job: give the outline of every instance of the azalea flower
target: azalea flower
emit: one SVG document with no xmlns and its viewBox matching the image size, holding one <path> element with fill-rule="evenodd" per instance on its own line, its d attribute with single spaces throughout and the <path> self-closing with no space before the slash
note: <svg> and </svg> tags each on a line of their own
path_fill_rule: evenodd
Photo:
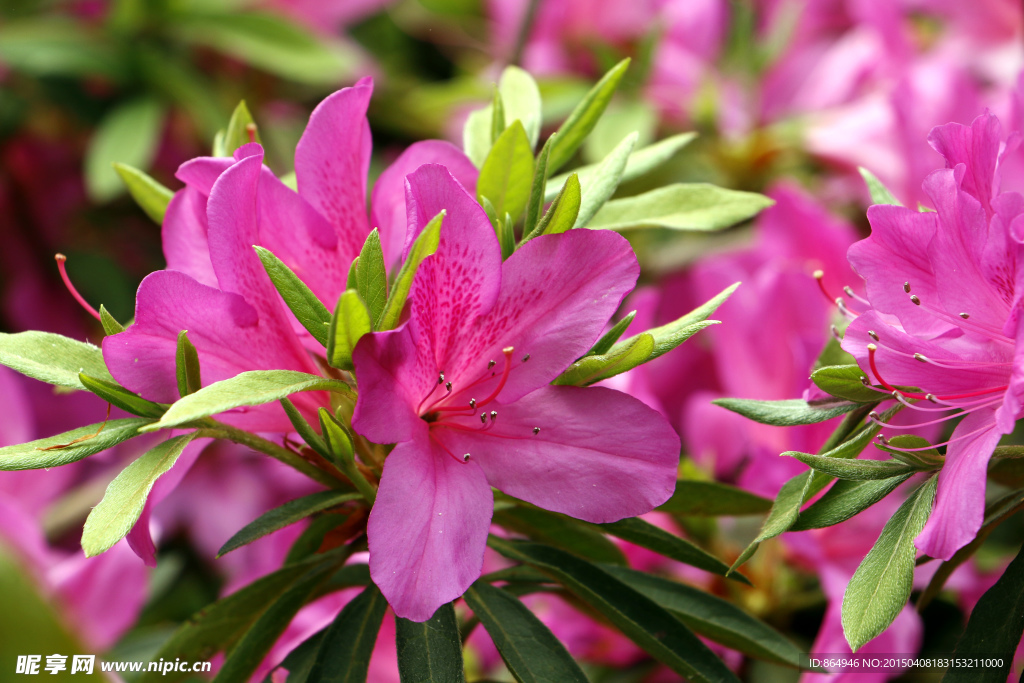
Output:
<svg viewBox="0 0 1024 683">
<path fill-rule="evenodd" d="M 927 555 L 947 559 L 974 538 L 982 523 L 987 463 L 1001 436 L 1012 431 L 1023 410 L 1024 367 L 1021 363 L 1021 281 L 1024 199 L 1017 193 L 1000 193 L 1000 163 L 1018 144 L 1017 134 L 1001 145 L 999 119 L 986 112 L 969 126 L 950 124 L 933 129 L 928 141 L 945 157 L 947 169 L 932 172 L 923 184 L 937 211 L 920 211 L 893 205 L 872 206 L 867 213 L 873 234 L 850 248 L 850 262 L 865 281 L 867 297 L 855 303 L 860 313 L 847 330 L 842 347 L 855 356 L 865 373 L 911 409 L 929 415 L 934 423 L 962 417 L 947 444 L 944 468 L 940 471 L 934 509 L 915 545 Z M 917 392 L 894 387 L 917 387 Z"/>
<path fill-rule="evenodd" d="M 661 416 L 637 400 L 611 389 L 548 386 L 565 368 L 589 349 L 638 276 L 638 264 L 626 240 L 614 233 L 580 230 L 532 239 L 502 264 L 500 245 L 485 213 L 442 166 L 426 165 L 407 177 L 411 227 L 417 232 L 442 210 L 446 211 L 437 252 L 422 263 L 411 290 L 408 322 L 396 330 L 364 336 L 352 354 L 360 389 L 352 427 L 373 442 L 398 444 L 385 460 L 380 486 L 367 526 L 371 575 L 399 617 L 426 621 L 439 606 L 458 597 L 480 575 L 493 504 L 491 486 L 539 506 L 599 524 L 647 512 L 672 495 L 679 453 L 679 438 Z"/>
</svg>

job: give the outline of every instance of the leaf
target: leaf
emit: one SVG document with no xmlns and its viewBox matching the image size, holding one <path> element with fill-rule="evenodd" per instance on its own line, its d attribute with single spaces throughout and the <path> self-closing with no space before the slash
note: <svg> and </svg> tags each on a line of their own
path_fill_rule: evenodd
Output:
<svg viewBox="0 0 1024 683">
<path fill-rule="evenodd" d="M 893 205 L 902 206 L 902 205 L 874 174 L 863 167 L 858 167 L 858 170 L 863 178 L 869 190 L 871 198 L 873 204 Z"/>
<path fill-rule="evenodd" d="M 499 91 L 495 89 L 491 105 L 491 134 L 490 141 L 493 146 L 507 127 L 507 120 L 505 116 L 503 99 Z"/>
<path fill-rule="evenodd" d="M 627 182 L 644 175 L 664 163 L 690 142 L 696 138 L 696 133 L 691 132 L 675 135 L 635 151 L 629 157 L 620 182 Z M 545 196 L 545 201 L 552 201 L 557 193 L 557 188 L 563 185 L 569 174 L 564 174 L 551 178 Z M 575 170 L 580 178 L 589 182 L 591 177 L 597 171 L 598 163 L 580 167 Z"/>
<path fill-rule="evenodd" d="M 80 427 L 65 433 L 25 443 L 0 448 L 0 471 L 32 469 L 46 469 L 71 463 L 107 449 L 138 435 L 138 429 L 152 421 L 148 419 L 130 418 L 111 420 L 101 423 Z"/>
<path fill-rule="evenodd" d="M 321 435 L 316 432 L 310 424 L 301 414 L 291 401 L 286 398 L 281 398 L 280 402 L 286 413 L 290 421 L 299 435 L 307 445 L 320 455 L 326 458 L 331 458 L 326 443 Z"/>
<path fill-rule="evenodd" d="M 460 636 L 453 606 L 449 603 L 441 606 L 429 620 L 422 622 L 414 622 L 396 616 L 396 644 L 399 673 L 403 683 L 465 683 L 465 678 Z"/>
<path fill-rule="evenodd" d="M 331 321 L 327 343 L 327 360 L 332 367 L 353 370 L 352 356 L 355 346 L 362 337 L 372 331 L 371 314 L 356 290 L 347 290 L 341 294 Z"/>
<path fill-rule="evenodd" d="M 274 671 L 283 669 L 288 672 L 286 683 L 307 683 L 311 671 L 326 633 L 328 626 L 309 637 L 289 652 L 287 656 L 277 666 Z M 268 675 L 262 683 L 273 683 L 272 675 Z"/>
<path fill-rule="evenodd" d="M 756 193 L 733 190 L 702 183 L 668 185 L 636 196 L 610 201 L 594 215 L 588 226 L 593 229 L 627 230 L 642 228 L 660 228 L 695 231 L 713 231 L 728 227 L 752 217 L 775 202 L 771 199 Z"/>
<path fill-rule="evenodd" d="M 945 456 L 941 454 L 924 438 L 910 434 L 900 434 L 888 439 L 883 443 L 875 443 L 876 447 L 893 455 L 895 459 L 908 465 L 915 469 L 921 471 L 939 469 L 944 465 Z"/>
<path fill-rule="evenodd" d="M 849 401 L 867 403 L 875 402 L 888 398 L 887 394 L 866 386 L 862 380 L 865 376 L 859 367 L 855 365 L 827 366 L 815 370 L 811 375 L 812 382 L 820 389 L 829 394 Z"/>
<path fill-rule="evenodd" d="M 509 559 L 530 564 L 547 572 L 578 597 L 598 611 L 645 651 L 690 681 L 735 682 L 739 680 L 685 625 L 657 603 L 620 580 L 606 570 L 559 549 L 533 543 L 509 541 L 491 536 L 488 541 L 490 546 Z"/>
<path fill-rule="evenodd" d="M 467 118 L 463 131 L 463 150 L 477 168 L 481 168 L 492 146 L 491 131 L 492 107 L 489 105 L 484 108 L 472 111 Z"/>
<path fill-rule="evenodd" d="M 584 97 L 557 131 L 558 138 L 551 152 L 548 164 L 552 172 L 559 169 L 571 158 L 592 130 L 603 113 L 630 63 L 628 58 L 623 60 L 606 73 Z"/>
<path fill-rule="evenodd" d="M 598 340 L 586 355 L 599 355 L 607 353 L 618 340 L 632 322 L 638 311 L 633 310 L 621 319 Z"/>
<path fill-rule="evenodd" d="M 544 206 L 544 197 L 548 175 L 548 162 L 550 150 L 556 135 L 552 135 L 548 139 L 537 158 L 530 193 L 523 225 L 523 236 L 532 236 L 541 219 Z"/>
<path fill-rule="evenodd" d="M 79 373 L 85 373 L 92 377 L 111 382 L 115 381 L 105 366 L 100 348 L 88 343 L 80 342 L 57 334 L 33 331 L 12 334 L 0 333 L 0 364 L 33 378 L 47 383 L 74 389 L 85 389 L 79 378 Z"/>
<path fill-rule="evenodd" d="M 528 72 L 516 66 L 508 66 L 503 71 L 498 84 L 498 91 L 500 92 L 506 121 L 520 120 L 527 135 L 531 149 L 538 144 L 541 125 L 541 95 L 536 82 Z"/>
<path fill-rule="evenodd" d="M 232 156 L 236 149 L 252 141 L 262 143 L 254 120 L 244 100 L 241 100 L 233 112 L 228 124 L 223 140 L 223 153 L 215 156 Z M 250 140 L 250 129 L 252 133 L 252 140 Z"/>
<path fill-rule="evenodd" d="M 588 679 L 561 642 L 551 632 L 525 605 L 507 591 L 494 587 L 479 579 L 469 588 L 464 597 L 469 606 L 488 632 L 511 673 L 522 683 L 586 683 Z"/>
<path fill-rule="evenodd" d="M 265 513 L 233 535 L 220 549 L 217 554 L 218 558 L 232 551 L 317 513 L 353 500 L 361 499 L 360 494 L 335 491 L 322 491 L 290 501 Z"/>
<path fill-rule="evenodd" d="M 497 223 L 497 234 L 501 250 L 502 260 L 507 260 L 515 250 L 516 244 L 514 229 L 514 224 L 511 216 L 507 212 L 502 220 Z"/>
<path fill-rule="evenodd" d="M 530 197 L 532 179 L 534 171 L 534 161 L 530 143 L 522 123 L 516 120 L 501 134 L 492 147 L 481 169 L 477 184 L 477 198 L 487 197 L 495 207 L 496 215 L 501 217 L 508 213 L 515 222 L 525 209 Z"/>
<path fill-rule="evenodd" d="M 331 313 L 317 297 L 288 266 L 267 249 L 259 246 L 254 247 L 270 279 L 288 307 L 302 326 L 322 345 L 327 347 L 328 329 L 331 319 Z"/>
<path fill-rule="evenodd" d="M 101 302 L 99 309 L 100 321 L 104 331 L 105 335 L 110 336 L 124 331 L 125 327 L 118 322 Z"/>
<path fill-rule="evenodd" d="M 143 431 L 155 431 L 177 426 L 242 406 L 254 406 L 276 401 L 298 392 L 324 390 L 349 392 L 348 386 L 342 381 L 290 370 L 262 370 L 244 372 L 234 377 L 208 385 L 174 403 L 158 422 L 147 426 Z"/>
<path fill-rule="evenodd" d="M 816 470 L 840 479 L 855 480 L 876 480 L 902 476 L 915 473 L 917 469 L 897 460 L 879 461 L 881 460 L 832 458 L 791 451 L 780 454 L 789 457 L 793 457 Z"/>
<path fill-rule="evenodd" d="M 711 402 L 760 423 L 777 426 L 792 426 L 812 424 L 823 422 L 848 412 L 857 407 L 855 403 L 834 401 L 810 404 L 802 399 L 792 399 L 769 401 L 733 398 L 721 398 Z"/>
<path fill-rule="evenodd" d="M 579 211 L 573 228 L 590 227 L 591 220 L 613 195 L 619 184 L 629 155 L 634 147 L 638 137 L 636 133 L 632 133 L 625 138 L 598 164 L 598 168 L 586 184 L 581 183 L 582 195 Z"/>
<path fill-rule="evenodd" d="M 371 507 L 375 500 L 377 488 L 367 480 L 357 466 L 354 459 L 354 450 L 350 434 L 341 422 L 322 406 L 318 411 L 321 428 L 331 459 L 359 491 L 362 496 Z"/>
<path fill-rule="evenodd" d="M 114 46 L 101 38 L 102 34 L 89 31 L 81 21 L 74 21 L 71 16 L 61 17 L 51 15 L 9 20 L 6 16 L 0 28 L 0 60 L 9 68 L 38 76 L 80 76 L 99 75 L 117 80 L 124 76 L 125 67 Z"/>
<path fill-rule="evenodd" d="M 588 355 L 575 362 L 551 383 L 557 385 L 585 386 L 628 371 L 647 361 L 653 352 L 655 344 L 653 337 L 647 332 L 632 338 L 632 343 L 620 349 L 614 349 L 607 354 L 597 355 Z"/>
<path fill-rule="evenodd" d="M 101 501 L 89 513 L 84 526 L 81 544 L 86 556 L 91 557 L 98 555 L 112 547 L 130 531 L 140 516 L 150 491 L 158 478 L 170 469 L 197 433 L 193 432 L 163 441 L 130 464 L 109 484 Z"/>
<path fill-rule="evenodd" d="M 641 519 L 634 517 L 611 523 L 602 524 L 598 526 L 608 533 L 629 542 L 656 552 L 665 557 L 723 576 L 729 573 L 729 565 L 688 540 L 680 538 Z M 749 585 L 749 581 L 741 575 L 734 573 L 727 578 L 733 578 Z"/>
<path fill-rule="evenodd" d="M 439 244 L 440 231 L 447 211 L 443 210 L 427 224 L 413 243 L 394 282 L 378 327 L 382 332 L 397 327 L 415 276 L 420 265 L 426 257 L 435 253 Z"/>
<path fill-rule="evenodd" d="M 153 159 L 163 128 L 165 113 L 164 107 L 157 99 L 141 98 L 120 104 L 104 117 L 90 141 L 85 160 L 85 178 L 88 195 L 95 202 L 105 202 L 115 197 L 123 191 L 122 181 L 112 165 L 117 161 L 136 168 L 146 169 Z"/>
<path fill-rule="evenodd" d="M 200 363 L 197 350 L 188 338 L 187 331 L 183 330 L 178 335 L 176 350 L 176 376 L 179 393 L 181 397 L 194 393 L 202 387 Z"/>
<path fill-rule="evenodd" d="M 802 650 L 778 632 L 729 602 L 694 587 L 624 567 L 606 566 L 604 570 L 672 613 L 691 629 L 707 638 L 756 658 L 800 668 Z"/>
<path fill-rule="evenodd" d="M 799 513 L 799 518 L 788 530 L 797 531 L 829 527 L 847 520 L 880 501 L 895 490 L 899 486 L 913 475 L 906 474 L 901 476 L 875 480 L 856 480 L 840 479 L 818 500 L 805 510 Z"/>
<path fill-rule="evenodd" d="M 281 14 L 256 11 L 233 12 L 200 11 L 192 9 L 187 13 L 174 14 L 169 26 L 178 37 L 189 43 L 205 45 L 240 59 L 245 63 L 290 80 L 311 85 L 335 85 L 352 75 L 358 59 L 354 51 L 337 40 L 317 37 Z"/>
<path fill-rule="evenodd" d="M 158 225 L 162 225 L 165 213 L 174 193 L 144 172 L 130 165 L 116 161 L 113 166 L 136 204 Z"/>
<path fill-rule="evenodd" d="M 656 510 L 682 516 L 738 516 L 760 514 L 767 512 L 771 507 L 772 501 L 744 490 L 716 482 L 708 482 L 688 480 L 678 480 L 673 496 Z"/>
<path fill-rule="evenodd" d="M 647 330 L 645 334 L 649 334 L 655 339 L 655 347 L 647 361 L 652 360 L 672 350 L 684 342 L 697 332 L 711 324 L 717 324 L 717 321 L 704 321 L 723 303 L 727 300 L 740 284 L 736 283 L 731 285 L 707 302 L 676 320 L 665 325 Z M 638 335 L 634 336 L 618 342 L 612 347 L 612 352 L 631 343 Z"/>
<path fill-rule="evenodd" d="M 167 410 L 166 406 L 146 400 L 116 384 L 90 377 L 84 373 L 80 373 L 79 378 L 85 388 L 105 401 L 128 412 L 141 417 L 160 418 Z"/>
<path fill-rule="evenodd" d="M 527 239 L 544 234 L 560 234 L 572 228 L 576 221 L 581 205 L 582 191 L 580 183 L 575 173 L 568 177 L 554 201 L 542 217 L 533 234 L 529 235 Z"/>
<path fill-rule="evenodd" d="M 356 270 L 356 289 L 366 305 L 375 330 L 380 321 L 388 298 L 386 268 L 378 229 L 374 228 L 368 235 L 360 252 L 358 266 Z"/>
<path fill-rule="evenodd" d="M 366 681 L 371 657 L 387 606 L 386 601 L 376 586 L 370 585 L 346 605 L 328 628 L 321 641 L 308 680 L 317 683 L 361 683 Z"/>
<path fill-rule="evenodd" d="M 514 532 L 543 543 L 556 546 L 584 558 L 598 562 L 623 565 L 628 564 L 623 552 L 596 527 L 567 516 L 538 508 L 525 506 L 518 506 L 504 510 L 495 510 L 493 518 L 494 523 Z"/>
<path fill-rule="evenodd" d="M 894 620 L 908 600 L 912 589 L 916 550 L 913 541 L 921 531 L 931 510 L 938 478 L 933 476 L 910 495 L 884 527 L 878 540 L 861 563 L 847 586 L 842 605 L 842 623 L 845 636 L 854 652 L 885 630 Z"/>
</svg>

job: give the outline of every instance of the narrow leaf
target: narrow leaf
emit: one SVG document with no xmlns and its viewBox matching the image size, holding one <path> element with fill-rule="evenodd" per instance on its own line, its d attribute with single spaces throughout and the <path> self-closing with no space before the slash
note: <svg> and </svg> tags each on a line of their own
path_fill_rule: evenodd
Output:
<svg viewBox="0 0 1024 683">
<path fill-rule="evenodd" d="M 0 471 L 32 469 L 46 469 L 75 462 L 112 447 L 138 435 L 139 428 L 150 423 L 150 419 L 130 418 L 111 420 L 102 423 L 85 426 L 53 436 L 29 442 L 0 448 Z"/>
<path fill-rule="evenodd" d="M 499 90 L 495 89 L 492 99 L 491 108 L 491 134 L 490 141 L 492 145 L 495 144 L 507 127 L 507 120 L 505 115 L 503 98 Z"/>
<path fill-rule="evenodd" d="M 356 288 L 365 303 L 375 330 L 380 321 L 388 298 L 386 268 L 379 233 L 375 227 L 367 237 L 365 241 L 359 256 L 359 263 L 356 273 Z"/>
<path fill-rule="evenodd" d="M 113 317 L 101 302 L 99 309 L 101 324 L 106 335 L 109 336 L 125 331 L 125 327 Z"/>
<path fill-rule="evenodd" d="M 331 313 L 317 297 L 294 272 L 270 251 L 260 246 L 254 247 L 269 277 L 285 303 L 305 329 L 322 345 L 326 347 L 328 336 L 328 328 L 331 318 Z"/>
<path fill-rule="evenodd" d="M 111 382 L 115 381 L 105 366 L 100 348 L 88 343 L 79 342 L 57 334 L 33 331 L 12 334 L 0 333 L 0 364 L 33 378 L 48 383 L 75 389 L 85 389 L 79 378 L 80 373 Z"/>
<path fill-rule="evenodd" d="M 549 158 L 549 164 L 552 171 L 559 169 L 571 158 L 592 130 L 603 113 L 630 63 L 626 58 L 606 73 L 602 78 L 583 98 L 557 132 L 558 138 Z"/>
<path fill-rule="evenodd" d="M 862 380 L 865 376 L 862 370 L 855 365 L 827 366 L 815 370 L 811 375 L 812 382 L 822 390 L 829 394 L 849 401 L 869 403 L 878 401 L 888 396 L 884 393 L 866 386 Z"/>
<path fill-rule="evenodd" d="M 112 164 L 119 162 L 141 169 L 147 168 L 153 159 L 163 128 L 165 113 L 164 105 L 158 100 L 150 98 L 142 98 L 120 104 L 105 117 L 96 130 L 86 152 L 85 167 L 86 188 L 91 200 L 98 202 L 104 202 L 114 198 L 123 191 L 122 181 Z"/>
<path fill-rule="evenodd" d="M 174 193 L 144 172 L 128 164 L 116 162 L 112 165 L 136 204 L 158 225 L 162 225 L 165 213 Z"/>
<path fill-rule="evenodd" d="M 873 204 L 893 205 L 903 206 L 895 197 L 873 173 L 863 167 L 857 167 L 866 184 L 870 193 L 871 199 Z"/>
<path fill-rule="evenodd" d="M 399 671 L 402 683 L 465 683 L 465 678 L 459 630 L 453 606 L 449 603 L 440 607 L 428 621 L 414 622 L 401 618 L 396 618 L 396 644 Z"/>
<path fill-rule="evenodd" d="M 322 431 L 331 459 L 348 478 L 359 491 L 362 497 L 372 506 L 376 496 L 376 487 L 368 481 L 356 465 L 354 457 L 354 449 L 350 435 L 344 426 L 326 409 L 320 408 L 318 412 Z"/>
<path fill-rule="evenodd" d="M 606 354 L 585 356 L 574 363 L 551 383 L 558 385 L 585 386 L 625 372 L 647 361 L 653 352 L 655 344 L 653 336 L 646 332 L 631 338 L 632 342 L 624 347 L 612 350 Z"/>
<path fill-rule="evenodd" d="M 317 433 L 288 398 L 281 398 L 280 402 L 293 426 L 295 427 L 297 432 L 307 445 L 323 457 L 328 458 L 330 457 L 325 441 L 321 435 Z"/>
<path fill-rule="evenodd" d="M 503 217 L 507 212 L 515 222 L 525 209 L 530 197 L 532 179 L 534 172 L 534 160 L 529 140 L 521 122 L 516 120 L 503 131 L 492 147 L 481 169 L 477 184 L 477 198 L 487 197 L 494 205 L 497 216 Z"/>
<path fill-rule="evenodd" d="M 172 467 L 196 433 L 194 432 L 164 441 L 140 457 L 123 470 L 108 486 L 102 500 L 92 509 L 85 522 L 81 543 L 86 556 L 93 557 L 111 548 L 129 532 L 140 516 L 150 491 L 158 478 Z"/>
<path fill-rule="evenodd" d="M 913 474 L 905 474 L 901 476 L 875 480 L 856 480 L 840 479 L 818 500 L 800 514 L 796 522 L 790 527 L 789 531 L 799 531 L 833 526 L 849 519 L 880 501 L 895 490 Z"/>
<path fill-rule="evenodd" d="M 792 426 L 812 424 L 823 422 L 853 410 L 858 405 L 850 402 L 841 402 L 835 401 L 810 404 L 802 399 L 792 399 L 769 401 L 733 398 L 721 398 L 711 402 L 760 423 L 778 426 Z"/>
<path fill-rule="evenodd" d="M 628 157 L 635 145 L 638 137 L 637 133 L 632 133 L 625 138 L 600 162 L 596 171 L 587 184 L 581 183 L 582 193 L 580 208 L 573 228 L 590 227 L 591 220 L 612 196 L 620 183 Z"/>
<path fill-rule="evenodd" d="M 677 480 L 674 495 L 657 509 L 661 511 L 683 516 L 738 516 L 762 514 L 768 511 L 772 505 L 772 501 L 735 487 L 720 483 L 688 480 Z"/>
<path fill-rule="evenodd" d="M 580 210 L 582 189 L 578 177 L 573 173 L 567 179 L 552 204 L 545 213 L 532 234 L 528 235 L 527 239 L 543 234 L 560 234 L 572 228 L 575 223 Z"/>
<path fill-rule="evenodd" d="M 346 290 L 340 297 L 331 320 L 326 352 L 328 362 L 332 367 L 352 370 L 352 353 L 361 336 L 372 332 L 371 314 L 363 300 L 355 290 Z"/>
<path fill-rule="evenodd" d="M 791 451 L 782 453 L 781 455 L 795 458 L 816 470 L 840 479 L 855 480 L 874 480 L 891 478 L 916 473 L 917 469 L 897 460 L 879 461 L 881 460 L 832 458 Z"/>
<path fill-rule="evenodd" d="M 598 525 L 606 532 L 621 539 L 656 552 L 665 557 L 720 575 L 729 574 L 729 565 L 688 540 L 680 538 L 641 519 L 634 517 L 611 523 Z M 728 576 L 745 583 L 750 583 L 741 575 L 734 573 Z"/>
<path fill-rule="evenodd" d="M 607 353 L 611 348 L 619 339 L 632 322 L 638 311 L 633 310 L 621 319 L 598 340 L 586 355 L 599 355 Z"/>
<path fill-rule="evenodd" d="M 308 680 L 317 683 L 362 683 L 366 681 L 371 657 L 387 606 L 386 601 L 376 586 L 370 585 L 344 607 L 327 630 L 321 642 Z"/>
<path fill-rule="evenodd" d="M 232 551 L 317 513 L 353 500 L 361 499 L 360 494 L 335 491 L 322 491 L 290 501 L 265 513 L 233 535 L 220 549 L 217 554 L 218 558 Z"/>
<path fill-rule="evenodd" d="M 493 520 L 495 524 L 539 542 L 557 546 L 567 551 L 590 560 L 604 563 L 626 565 L 627 561 L 620 548 L 606 537 L 598 528 L 562 514 L 527 506 L 518 506 L 508 509 L 495 511 Z"/>
<path fill-rule="evenodd" d="M 232 156 L 236 149 L 252 141 L 262 143 L 254 120 L 244 100 L 241 100 L 233 112 L 228 124 L 223 141 L 224 156 Z M 250 129 L 251 133 L 252 139 L 250 139 Z"/>
<path fill-rule="evenodd" d="M 548 175 L 548 161 L 551 147 L 556 136 L 552 135 L 548 138 L 537 159 L 523 226 L 523 235 L 531 235 L 541 218 Z"/>
<path fill-rule="evenodd" d="M 80 373 L 79 378 L 85 388 L 109 403 L 135 415 L 142 417 L 159 418 L 166 412 L 167 407 L 144 399 L 116 384 L 88 376 L 84 373 Z"/>
<path fill-rule="evenodd" d="M 707 302 L 676 320 L 665 325 L 647 330 L 645 334 L 649 334 L 654 338 L 655 346 L 647 361 L 652 360 L 675 348 L 708 325 L 702 323 L 716 324 L 706 320 L 719 306 L 727 300 L 740 284 L 736 283 L 731 285 Z M 632 343 L 634 336 L 618 342 L 612 348 L 612 352 Z"/>
<path fill-rule="evenodd" d="M 394 329 L 398 324 L 416 273 L 424 258 L 436 252 L 439 242 L 441 228 L 446 212 L 442 210 L 439 214 L 432 219 L 424 228 L 414 242 L 396 277 L 385 307 L 378 329 L 383 331 Z"/>
<path fill-rule="evenodd" d="M 178 336 L 176 350 L 176 375 L 179 395 L 183 397 L 196 392 L 202 387 L 200 363 L 197 350 L 188 338 L 186 330 L 182 330 Z"/>
<path fill-rule="evenodd" d="M 704 183 L 668 185 L 637 196 L 609 201 L 589 222 L 588 227 L 595 229 L 630 230 L 644 228 L 659 228 L 694 231 L 713 231 L 728 227 L 754 216 L 775 202 L 761 194 L 727 189 Z"/>
</svg>

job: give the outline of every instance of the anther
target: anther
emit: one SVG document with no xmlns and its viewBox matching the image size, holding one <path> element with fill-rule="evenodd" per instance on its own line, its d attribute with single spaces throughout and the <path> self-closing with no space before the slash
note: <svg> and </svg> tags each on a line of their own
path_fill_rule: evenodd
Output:
<svg viewBox="0 0 1024 683">
<path fill-rule="evenodd" d="M 871 384 L 870 383 L 867 377 L 862 375 L 860 378 L 861 383 L 865 386 L 869 386 Z"/>
<path fill-rule="evenodd" d="M 492 410 L 490 413 L 490 417 L 492 422 L 496 419 L 498 415 L 497 411 Z"/>
<path fill-rule="evenodd" d="M 532 429 L 534 435 L 535 435 L 539 434 L 540 430 L 540 428 L 538 427 L 534 427 L 533 430 Z"/>
<path fill-rule="evenodd" d="M 965 312 L 962 312 L 958 314 L 962 319 L 966 320 L 969 319 L 970 315 L 969 314 Z"/>
<path fill-rule="evenodd" d="M 451 392 L 452 390 L 452 384 L 450 381 L 445 383 L 445 385 L 447 392 Z"/>
<path fill-rule="evenodd" d="M 523 361 L 524 363 L 530 360 L 530 354 L 526 354 L 522 359 L 522 363 Z"/>
<path fill-rule="evenodd" d="M 483 411 L 480 415 L 480 417 L 482 424 L 486 424 L 487 418 L 487 413 Z"/>
<path fill-rule="evenodd" d="M 876 411 L 870 411 L 868 415 L 869 418 L 876 421 L 880 421 L 881 417 L 879 413 Z"/>
<path fill-rule="evenodd" d="M 928 358 L 922 354 L 918 353 L 914 353 L 914 359 L 925 363 L 930 362 Z"/>
<path fill-rule="evenodd" d="M 926 394 L 925 398 L 930 402 L 937 404 L 938 402 L 937 398 L 934 394 L 928 393 L 930 394 Z"/>
<path fill-rule="evenodd" d="M 469 401 L 469 404 L 470 408 L 475 410 L 476 406 L 476 399 L 472 397 Z"/>
<path fill-rule="evenodd" d="M 846 294 L 852 298 L 856 296 L 854 292 L 850 286 L 845 286 L 844 285 L 843 290 Z"/>
<path fill-rule="evenodd" d="M 920 306 L 921 302 L 919 298 L 915 295 L 911 295 L 910 298 L 911 302 L 915 305 Z"/>
<path fill-rule="evenodd" d="M 886 437 L 881 434 L 877 434 L 876 438 L 879 442 L 885 445 L 888 445 L 888 441 Z"/>
<path fill-rule="evenodd" d="M 824 274 L 823 270 L 818 269 L 813 272 L 812 275 L 815 279 L 820 281 L 823 278 Z"/>
<path fill-rule="evenodd" d="M 904 283 L 903 288 L 905 292 L 905 293 L 909 294 L 911 291 L 911 286 L 909 282 L 910 281 L 908 281 Z"/>
<path fill-rule="evenodd" d="M 70 280 L 65 267 L 66 256 L 59 253 L 54 256 L 57 263 L 60 274 L 63 281 L 69 291 L 75 299 L 89 314 L 97 320 L 101 320 L 101 316 L 79 293 Z"/>
<path fill-rule="evenodd" d="M 834 339 L 835 339 L 839 342 L 843 342 L 843 338 L 840 334 L 837 327 L 834 325 L 830 325 L 830 331 Z"/>
<path fill-rule="evenodd" d="M 875 331 L 873 330 L 869 330 L 868 332 L 868 336 L 875 341 L 879 341 L 879 337 Z"/>
<path fill-rule="evenodd" d="M 444 373 L 443 371 L 439 373 L 438 385 L 439 384 L 440 385 L 445 383 L 445 378 Z"/>
<path fill-rule="evenodd" d="M 489 369 L 493 368 L 496 364 L 496 361 L 494 360 L 490 360 L 488 364 L 488 369 Z"/>
<path fill-rule="evenodd" d="M 463 462 L 468 462 L 470 458 L 471 457 L 469 453 L 467 453 L 463 455 Z"/>
<path fill-rule="evenodd" d="M 877 345 L 870 343 L 866 345 L 866 348 L 869 352 L 873 352 L 877 351 Z M 869 331 L 870 336 L 877 341 L 878 340 L 877 336 L 873 332 Z"/>
</svg>

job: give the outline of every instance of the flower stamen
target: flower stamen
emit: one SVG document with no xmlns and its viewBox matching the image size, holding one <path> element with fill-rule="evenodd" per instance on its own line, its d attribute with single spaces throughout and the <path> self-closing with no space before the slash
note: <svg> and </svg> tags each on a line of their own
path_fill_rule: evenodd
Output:
<svg viewBox="0 0 1024 683">
<path fill-rule="evenodd" d="M 70 280 L 65 268 L 66 256 L 58 252 L 55 257 L 61 277 L 66 287 L 75 299 L 91 316 L 100 321 L 101 317 L 98 311 L 89 304 L 79 293 Z"/>
</svg>

